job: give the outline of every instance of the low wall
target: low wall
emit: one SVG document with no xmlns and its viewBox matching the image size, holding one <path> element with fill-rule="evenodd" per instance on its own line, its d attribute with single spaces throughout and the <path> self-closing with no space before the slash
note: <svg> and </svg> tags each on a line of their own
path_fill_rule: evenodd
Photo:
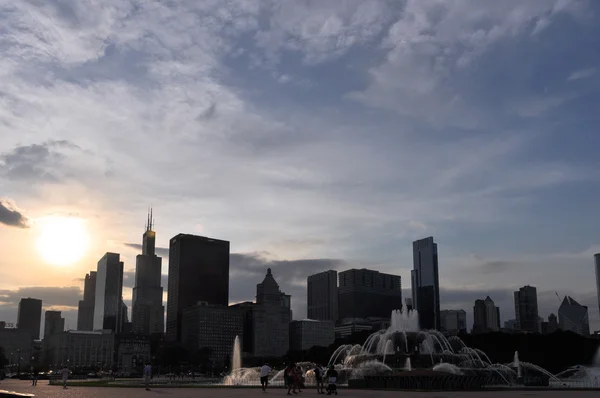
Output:
<svg viewBox="0 0 600 398">
<path fill-rule="evenodd" d="M 487 385 L 499 384 L 496 379 L 484 376 L 441 375 L 417 375 L 413 376 L 405 375 L 400 376 L 373 376 L 360 379 L 349 380 L 348 387 L 358 389 L 386 389 L 409 390 L 481 390 Z"/>
</svg>

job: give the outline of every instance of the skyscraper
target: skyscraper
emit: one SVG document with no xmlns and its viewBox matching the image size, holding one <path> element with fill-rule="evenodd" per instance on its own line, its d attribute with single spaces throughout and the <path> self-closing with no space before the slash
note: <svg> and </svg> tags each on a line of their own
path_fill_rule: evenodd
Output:
<svg viewBox="0 0 600 398">
<path fill-rule="evenodd" d="M 229 282 L 229 261 L 230 243 L 226 241 L 186 234 L 180 234 L 170 239 L 168 289 L 166 337 L 168 341 L 181 341 L 181 322 L 183 309 L 190 307 L 201 301 L 209 304 L 222 305 L 228 305 Z"/>
<path fill-rule="evenodd" d="M 598 308 L 600 312 L 600 253 L 598 253 L 594 255 L 595 264 L 595 268 L 596 284 L 597 290 Z"/>
<path fill-rule="evenodd" d="M 111 330 L 117 333 L 121 332 L 122 322 L 122 305 L 123 269 L 124 265 L 118 253 L 113 253 L 107 252 L 98 263 L 96 279 L 94 316 L 94 330 Z"/>
<path fill-rule="evenodd" d="M 286 355 L 289 349 L 289 324 L 292 319 L 291 308 L 291 296 L 281 292 L 279 286 L 273 277 L 271 269 L 269 268 L 263 282 L 257 285 L 256 305 L 254 307 L 254 356 L 265 357 L 280 357 Z"/>
<path fill-rule="evenodd" d="M 485 301 L 481 299 L 476 299 L 473 309 L 474 316 L 473 319 L 473 324 L 472 333 L 485 333 L 486 331 L 485 324 L 486 326 L 486 310 Z"/>
<path fill-rule="evenodd" d="M 541 325 L 539 320 L 537 300 L 537 288 L 527 285 L 514 292 L 515 313 L 518 329 L 522 331 L 534 333 L 541 333 Z"/>
<path fill-rule="evenodd" d="M 309 319 L 318 320 L 322 320 L 337 321 L 338 311 L 338 300 L 337 273 L 334 269 L 309 276 L 307 280 L 307 315 Z"/>
<path fill-rule="evenodd" d="M 339 273 L 338 301 L 338 317 L 340 320 L 348 318 L 361 318 L 376 317 L 389 318 L 393 310 L 402 309 L 402 300 L 401 277 L 397 275 L 385 274 L 377 271 L 365 269 L 352 269 Z"/>
<path fill-rule="evenodd" d="M 42 307 L 42 300 L 31 298 L 24 298 L 20 300 L 18 308 L 17 328 L 23 330 L 29 331 L 33 339 L 39 339 L 40 334 Z"/>
<path fill-rule="evenodd" d="M 426 238 L 413 242 L 413 264 L 414 268 L 411 272 L 412 292 L 413 305 L 419 314 L 420 327 L 423 329 L 440 329 L 440 310 L 439 287 L 438 264 L 438 254 L 437 245 L 434 241 L 433 237 Z"/>
<path fill-rule="evenodd" d="M 466 322 L 466 311 L 462 310 L 441 310 L 440 315 L 441 331 L 449 335 L 456 335 L 460 333 L 466 333 L 467 329 Z"/>
<path fill-rule="evenodd" d="M 500 331 L 499 308 L 495 306 L 494 302 L 488 295 L 485 300 L 479 299 L 475 301 L 474 310 L 474 316 L 473 333 L 485 333 L 493 331 Z"/>
<path fill-rule="evenodd" d="M 78 309 L 77 330 L 84 331 L 91 331 L 94 327 L 94 313 L 95 301 L 96 279 L 97 271 L 90 271 L 90 273 L 85 275 L 83 299 L 79 301 Z"/>
<path fill-rule="evenodd" d="M 65 319 L 61 317 L 61 311 L 45 311 L 44 335 L 44 339 L 54 334 L 63 332 L 65 324 Z"/>
<path fill-rule="evenodd" d="M 579 303 L 569 296 L 565 296 L 558 310 L 559 328 L 564 331 L 568 330 L 584 336 L 589 336 L 590 334 L 588 312 L 588 307 L 580 305 Z"/>
<path fill-rule="evenodd" d="M 156 234 L 152 229 L 153 224 L 152 213 L 150 209 L 146 230 L 143 235 L 142 254 L 136 256 L 136 264 L 135 287 L 133 288 L 132 315 L 133 332 L 141 334 L 156 334 L 163 333 L 164 329 L 164 320 L 163 289 L 161 286 L 161 274 L 162 258 L 155 255 L 155 244 Z"/>
</svg>

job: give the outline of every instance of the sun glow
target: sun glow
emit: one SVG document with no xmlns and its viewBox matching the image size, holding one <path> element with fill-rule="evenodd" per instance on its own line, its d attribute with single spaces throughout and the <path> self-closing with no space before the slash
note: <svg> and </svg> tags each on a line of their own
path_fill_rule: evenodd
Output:
<svg viewBox="0 0 600 398">
<path fill-rule="evenodd" d="M 73 264 L 82 258 L 88 249 L 89 242 L 89 238 L 87 230 L 82 219 L 69 217 L 53 216 L 38 220 L 40 229 L 40 233 L 37 242 L 37 250 L 46 263 L 53 265 L 64 266 Z"/>
</svg>

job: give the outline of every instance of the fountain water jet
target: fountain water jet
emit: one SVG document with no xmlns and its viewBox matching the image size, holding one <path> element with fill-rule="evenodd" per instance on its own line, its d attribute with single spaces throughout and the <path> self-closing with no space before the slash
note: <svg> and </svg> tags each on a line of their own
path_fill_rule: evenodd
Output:
<svg viewBox="0 0 600 398">
<path fill-rule="evenodd" d="M 520 379 L 522 377 L 520 361 L 519 360 L 518 351 L 515 351 L 514 355 L 513 366 L 514 367 L 517 369 L 517 377 Z"/>
<path fill-rule="evenodd" d="M 412 367 L 410 357 L 407 357 L 405 361 L 404 368 L 405 371 L 412 371 Z"/>
<path fill-rule="evenodd" d="M 234 341 L 231 365 L 232 363 L 232 372 L 241 369 L 241 346 L 239 336 L 236 335 Z"/>
</svg>

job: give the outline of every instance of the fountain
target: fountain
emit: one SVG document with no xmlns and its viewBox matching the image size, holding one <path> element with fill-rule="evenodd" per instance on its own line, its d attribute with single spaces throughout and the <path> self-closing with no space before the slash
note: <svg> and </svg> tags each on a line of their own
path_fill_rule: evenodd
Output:
<svg viewBox="0 0 600 398">
<path fill-rule="evenodd" d="M 232 362 L 231 360 L 232 368 L 232 372 L 238 371 L 241 367 L 241 348 L 239 336 L 236 335 L 235 340 L 234 338 L 234 343 L 232 355 Z"/>
<path fill-rule="evenodd" d="M 517 369 L 517 376 L 519 380 L 522 377 L 520 361 L 519 360 L 518 351 L 515 351 L 514 355 L 513 366 L 513 367 Z"/>
<path fill-rule="evenodd" d="M 260 379 L 259 369 L 253 368 L 242 368 L 241 353 L 241 345 L 239 336 L 236 336 L 234 340 L 231 361 L 231 371 L 229 375 L 225 376 L 223 383 L 225 385 L 233 386 L 253 384 L 258 384 Z"/>
<path fill-rule="evenodd" d="M 342 345 L 331 355 L 329 363 L 350 378 L 357 376 L 353 371 L 360 366 L 364 371 L 365 367 L 378 368 L 390 373 L 391 367 L 384 368 L 379 365 L 394 364 L 396 368 L 410 371 L 415 368 L 432 370 L 458 375 L 481 375 L 487 377 L 493 384 L 516 385 L 523 375 L 523 370 L 543 375 L 552 380 L 558 380 L 555 376 L 541 367 L 531 363 L 519 361 L 517 351 L 513 362 L 508 364 L 493 363 L 485 352 L 469 347 L 456 335 L 448 338 L 436 330 L 420 330 L 418 312 L 402 309 L 391 312 L 390 325 L 387 329 L 375 332 L 368 337 L 362 346 L 350 345 Z M 600 365 L 600 352 L 596 358 Z"/>
<path fill-rule="evenodd" d="M 433 371 L 442 372 L 448 373 L 456 375 L 463 375 L 463 373 L 459 367 L 455 365 L 449 363 L 445 363 L 441 362 L 433 367 L 432 369 Z"/>
<path fill-rule="evenodd" d="M 407 371 L 412 371 L 412 367 L 410 357 L 407 357 L 405 361 L 404 370 Z"/>
<path fill-rule="evenodd" d="M 592 367 L 574 367 L 556 376 L 541 367 L 531 363 L 520 361 L 518 353 L 515 351 L 513 362 L 507 364 L 493 363 L 485 352 L 469 347 L 457 336 L 447 337 L 435 330 L 420 330 L 418 312 L 404 309 L 392 311 L 389 328 L 371 334 L 362 345 L 341 345 L 331 355 L 327 366 L 334 366 L 338 373 L 338 383 L 342 385 L 353 379 L 390 374 L 394 372 L 392 367 L 410 372 L 416 369 L 447 373 L 454 376 L 471 376 L 484 377 L 488 384 L 515 386 L 521 382 L 523 375 L 540 374 L 550 379 L 550 385 L 566 386 L 564 376 L 569 376 L 570 386 L 587 379 L 586 383 L 600 386 L 600 349 L 596 356 Z M 259 368 L 241 368 L 241 340 L 236 336 L 233 346 L 231 373 L 223 379 L 223 385 L 259 385 Z M 297 364 L 302 370 L 308 386 L 315 382 L 312 370 L 317 365 L 307 362 Z M 283 384 L 283 370 L 279 370 L 269 381 L 273 384 Z"/>
</svg>

